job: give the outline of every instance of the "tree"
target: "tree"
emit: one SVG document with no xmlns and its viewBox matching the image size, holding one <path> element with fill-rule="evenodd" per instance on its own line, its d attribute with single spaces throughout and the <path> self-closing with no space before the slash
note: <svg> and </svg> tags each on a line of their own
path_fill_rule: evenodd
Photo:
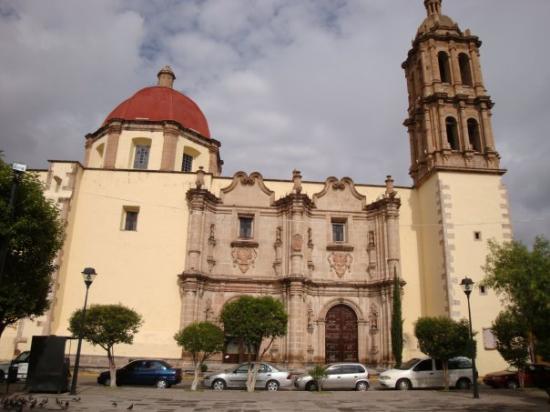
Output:
<svg viewBox="0 0 550 412">
<path fill-rule="evenodd" d="M 402 315 L 401 294 L 401 290 L 399 278 L 395 275 L 394 277 L 393 288 L 392 314 L 391 323 L 392 353 L 395 359 L 396 367 L 400 366 L 402 362 L 403 338 L 403 322 Z"/>
<path fill-rule="evenodd" d="M 543 237 L 536 237 L 531 251 L 520 242 L 515 241 L 499 244 L 493 241 L 488 242 L 490 252 L 486 259 L 484 269 L 486 276 L 483 280 L 483 284 L 492 288 L 504 298 L 508 308 L 519 316 L 526 326 L 529 345 L 529 354 L 531 362 L 535 362 L 537 353 L 542 355 L 549 346 L 549 337 L 547 323 L 550 318 L 550 245 L 548 240 Z"/>
<path fill-rule="evenodd" d="M 191 388 L 192 392 L 196 390 L 199 380 L 199 373 L 204 362 L 214 354 L 223 350 L 224 338 L 224 333 L 219 327 L 210 322 L 205 321 L 194 323 L 179 331 L 174 337 L 178 344 L 191 354 L 194 367 L 194 379 Z"/>
<path fill-rule="evenodd" d="M 442 361 L 444 375 L 445 389 L 449 390 L 448 364 L 448 360 L 457 356 L 472 356 L 472 350 L 469 337 L 469 324 L 466 320 L 456 321 L 446 317 L 424 317 L 418 319 L 415 325 L 415 336 L 417 337 L 420 349 L 424 353 L 431 357 Z"/>
<path fill-rule="evenodd" d="M 225 305 L 221 314 L 221 319 L 224 325 L 224 332 L 228 335 L 240 339 L 247 348 L 250 362 L 250 353 L 254 352 L 256 355 L 256 361 L 260 362 L 276 337 L 285 336 L 287 329 L 287 324 L 288 316 L 284 309 L 283 303 L 269 296 L 260 297 L 242 296 L 236 300 Z M 254 364 L 250 363 L 247 380 L 247 391 L 252 392 L 254 390 L 258 368 L 258 363 Z M 268 338 L 268 343 L 262 347 L 263 340 Z"/>
<path fill-rule="evenodd" d="M 523 373 L 529 354 L 528 331 L 526 325 L 520 317 L 516 313 L 509 311 L 502 311 L 497 317 L 492 325 L 492 330 L 497 340 L 497 349 L 503 358 L 511 365 L 517 368 L 519 372 L 520 382 L 520 386 L 524 387 L 524 377 Z"/>
<path fill-rule="evenodd" d="M 140 315 L 133 310 L 126 307 L 120 304 L 112 304 L 108 305 L 92 305 L 86 312 L 84 322 L 82 322 L 82 310 L 75 311 L 71 316 L 69 329 L 72 334 L 76 336 L 81 336 L 90 343 L 95 346 L 99 346 L 107 352 L 110 374 L 110 381 L 111 387 L 116 386 L 116 368 L 113 349 L 115 344 L 125 343 L 126 344 L 132 344 L 134 336 L 138 331 L 142 323 L 142 319 Z"/>
<path fill-rule="evenodd" d="M 320 391 L 322 390 L 322 386 L 324 379 L 326 379 L 328 375 L 327 373 L 327 369 L 325 366 L 321 365 L 315 365 L 313 368 L 308 371 L 308 373 L 312 378 L 315 383 L 316 381 L 317 390 Z M 307 386 L 306 389 L 308 389 Z"/>
<path fill-rule="evenodd" d="M 0 275 L 0 338 L 6 327 L 23 318 L 42 315 L 49 307 L 48 296 L 52 279 L 52 274 L 56 268 L 53 261 L 63 242 L 63 225 L 59 218 L 57 209 L 53 202 L 44 198 L 42 185 L 35 174 L 28 172 L 18 177 L 14 177 L 11 167 L 0 158 L 0 258 L 4 263 Z M 9 208 L 12 185 L 16 178 L 18 182 L 13 207 Z"/>
</svg>

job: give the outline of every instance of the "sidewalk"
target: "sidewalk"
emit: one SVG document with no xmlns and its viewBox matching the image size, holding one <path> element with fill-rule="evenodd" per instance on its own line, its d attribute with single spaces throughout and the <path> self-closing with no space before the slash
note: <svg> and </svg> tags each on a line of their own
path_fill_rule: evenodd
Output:
<svg viewBox="0 0 550 412">
<path fill-rule="evenodd" d="M 147 387 L 127 387 L 109 388 L 97 385 L 90 377 L 83 377 L 76 398 L 67 394 L 57 395 L 31 395 L 40 401 L 49 400 L 42 410 L 61 410 L 60 404 L 69 401 L 68 411 L 96 411 L 101 412 L 126 410 L 160 412 L 199 411 L 255 412 L 266 411 L 336 411 L 340 412 L 363 411 L 413 412 L 420 411 L 484 411 L 499 412 L 550 411 L 550 406 L 547 402 L 547 395 L 540 390 L 532 389 L 514 391 L 504 390 L 482 389 L 479 400 L 472 399 L 471 392 L 457 391 L 414 390 L 410 391 L 372 390 L 365 392 L 355 392 L 351 391 L 314 393 L 298 391 L 285 391 L 273 392 L 259 391 L 252 393 L 235 390 L 216 392 L 209 390 L 192 392 L 180 385 L 164 390 Z"/>
</svg>

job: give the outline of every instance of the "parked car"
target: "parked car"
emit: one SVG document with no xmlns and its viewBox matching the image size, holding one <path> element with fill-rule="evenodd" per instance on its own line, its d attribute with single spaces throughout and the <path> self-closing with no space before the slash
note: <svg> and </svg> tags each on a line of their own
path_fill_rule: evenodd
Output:
<svg viewBox="0 0 550 412">
<path fill-rule="evenodd" d="M 235 368 L 227 370 L 223 372 L 206 376 L 203 380 L 203 386 L 216 390 L 224 390 L 230 388 L 245 388 L 246 386 L 248 371 L 250 363 L 244 363 Z M 276 391 L 280 388 L 285 388 L 291 386 L 293 381 L 290 373 L 271 364 L 265 363 L 260 363 L 257 375 L 255 388 L 264 388 L 269 391 Z"/>
<path fill-rule="evenodd" d="M 415 388 L 444 387 L 444 377 L 442 363 L 440 360 L 414 358 L 404 363 L 398 368 L 387 370 L 380 374 L 379 378 L 379 382 L 383 387 L 404 390 Z M 470 359 L 465 357 L 457 357 L 449 360 L 448 364 L 449 380 L 449 386 L 461 389 L 468 389 L 472 381 L 472 364 Z"/>
<path fill-rule="evenodd" d="M 9 362 L 5 362 L 0 364 L 0 383 L 7 379 L 10 367 L 17 367 L 17 380 L 26 380 L 28 371 L 28 363 L 30 355 L 30 351 L 24 351 L 19 354 L 16 358 Z"/>
<path fill-rule="evenodd" d="M 154 385 L 158 388 L 167 388 L 173 385 L 180 383 L 182 379 L 182 370 L 179 368 L 173 368 L 167 363 L 161 360 L 134 360 L 116 371 L 116 377 L 117 385 Z M 110 375 L 109 371 L 100 372 L 96 382 L 107 386 L 111 384 Z"/>
<path fill-rule="evenodd" d="M 517 389 L 519 386 L 519 378 L 517 370 L 508 369 L 503 371 L 493 372 L 486 375 L 482 380 L 485 384 L 494 388 L 502 388 Z M 550 386 L 550 366 L 541 364 L 531 364 L 526 367 L 525 372 L 524 383 L 526 387 L 535 386 L 542 387 L 546 387 Z"/>
<path fill-rule="evenodd" d="M 369 389 L 370 385 L 368 378 L 368 371 L 366 367 L 359 363 L 335 363 L 328 365 L 326 369 L 327 377 L 323 379 L 321 384 L 323 389 L 354 389 L 358 391 L 365 391 Z M 295 381 L 296 388 L 304 390 L 313 391 L 317 391 L 320 384 L 309 375 L 304 375 L 299 377 Z"/>
</svg>

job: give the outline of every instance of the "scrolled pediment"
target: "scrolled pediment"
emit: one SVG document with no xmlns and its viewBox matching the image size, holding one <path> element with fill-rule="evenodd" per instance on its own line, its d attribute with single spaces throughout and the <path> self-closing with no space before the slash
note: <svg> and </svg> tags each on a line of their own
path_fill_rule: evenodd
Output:
<svg viewBox="0 0 550 412">
<path fill-rule="evenodd" d="M 325 210 L 335 210 L 342 211 L 347 210 L 351 211 L 364 210 L 366 203 L 366 196 L 359 193 L 356 189 L 353 181 L 350 177 L 345 177 L 341 179 L 331 176 L 326 179 L 324 189 L 313 195 L 313 202 L 318 209 Z"/>
<path fill-rule="evenodd" d="M 221 189 L 220 197 L 223 203 L 227 205 L 250 206 L 271 206 L 274 201 L 274 192 L 265 186 L 263 176 L 258 172 L 254 172 L 249 175 L 246 172 L 240 171 L 234 174 L 232 182 L 227 186 Z"/>
</svg>

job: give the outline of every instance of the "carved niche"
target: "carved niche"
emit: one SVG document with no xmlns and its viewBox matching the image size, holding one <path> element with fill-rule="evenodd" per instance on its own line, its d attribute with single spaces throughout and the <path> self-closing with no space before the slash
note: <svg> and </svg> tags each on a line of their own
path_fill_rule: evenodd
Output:
<svg viewBox="0 0 550 412">
<path fill-rule="evenodd" d="M 335 271 L 338 276 L 341 277 L 349 270 L 350 270 L 353 259 L 352 255 L 350 253 L 342 252 L 333 252 L 328 255 L 328 260 L 331 269 Z"/>
<path fill-rule="evenodd" d="M 302 251 L 303 239 L 302 235 L 298 234 L 294 234 L 292 237 L 291 244 L 291 248 L 293 252 L 300 252 Z"/>
</svg>

